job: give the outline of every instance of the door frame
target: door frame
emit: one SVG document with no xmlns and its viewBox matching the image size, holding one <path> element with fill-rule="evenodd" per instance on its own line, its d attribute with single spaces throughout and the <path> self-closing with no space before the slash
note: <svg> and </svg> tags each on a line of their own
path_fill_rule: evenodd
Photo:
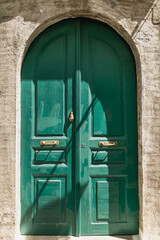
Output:
<svg viewBox="0 0 160 240">
<path fill-rule="evenodd" d="M 20 190 L 21 160 L 21 109 L 21 73 L 21 69 L 25 55 L 30 45 L 35 38 L 37 36 L 49 26 L 64 19 L 68 18 L 68 14 L 64 13 L 61 17 L 57 16 L 53 19 L 53 18 L 39 25 L 38 28 L 35 28 L 32 33 L 29 37 L 27 43 L 24 44 L 22 48 L 17 66 L 17 88 L 16 93 L 17 97 L 16 102 L 17 106 L 16 117 L 16 159 L 17 159 L 16 166 L 16 190 L 17 188 L 16 195 L 16 213 L 17 217 L 16 226 L 16 231 L 19 236 L 21 236 L 20 231 L 20 213 L 21 205 L 20 194 Z M 123 39 L 127 42 L 131 49 L 135 60 L 137 79 L 137 116 L 138 122 L 137 126 L 138 134 L 138 166 L 139 164 L 138 175 L 139 175 L 138 180 L 139 194 L 140 192 L 139 198 L 140 212 L 139 217 L 140 217 L 142 209 L 141 210 L 142 194 L 143 194 L 142 189 L 143 189 L 142 182 L 143 173 L 142 170 L 142 143 L 141 145 L 142 139 L 141 132 L 142 128 L 141 111 L 141 101 L 142 97 L 141 92 L 141 76 L 140 59 L 140 55 L 136 46 L 131 36 L 126 31 L 122 26 L 120 26 L 118 22 L 112 21 L 107 17 L 101 16 L 95 17 L 94 10 L 92 14 L 85 14 L 77 13 L 76 17 L 88 17 L 92 19 L 101 21 L 111 26 L 114 30 L 118 32 Z M 55 236 L 52 237 L 55 239 Z"/>
</svg>

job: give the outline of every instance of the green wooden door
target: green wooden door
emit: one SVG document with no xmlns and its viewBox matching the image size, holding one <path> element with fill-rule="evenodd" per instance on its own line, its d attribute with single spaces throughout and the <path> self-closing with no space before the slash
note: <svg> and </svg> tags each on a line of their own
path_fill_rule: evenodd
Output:
<svg viewBox="0 0 160 240">
<path fill-rule="evenodd" d="M 137 145 L 136 106 L 136 83 L 134 58 L 126 42 L 111 28 L 95 21 L 84 19 L 74 19 L 61 22 L 50 27 L 37 37 L 29 49 L 25 58 L 22 70 L 22 148 L 21 193 L 22 209 L 21 230 L 22 234 L 85 235 L 130 234 L 138 233 Z M 74 121 L 70 120 L 73 111 Z"/>
</svg>

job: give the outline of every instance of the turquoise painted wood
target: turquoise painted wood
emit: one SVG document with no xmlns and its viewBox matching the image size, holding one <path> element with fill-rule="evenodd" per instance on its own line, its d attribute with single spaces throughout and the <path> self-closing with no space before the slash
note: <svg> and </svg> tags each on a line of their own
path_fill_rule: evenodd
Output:
<svg viewBox="0 0 160 240">
<path fill-rule="evenodd" d="M 73 131 L 75 124 L 71 124 L 68 120 L 69 115 L 74 107 L 74 100 L 75 64 L 75 47 L 76 26 L 74 21 L 59 24 L 51 27 L 42 33 L 33 43 L 29 49 L 24 61 L 22 72 L 22 158 L 21 191 L 22 209 L 21 232 L 24 234 L 53 234 L 70 235 L 75 234 L 75 188 L 74 184 L 75 174 L 73 171 L 75 168 L 73 141 Z M 43 140 L 59 140 L 59 146 L 41 146 L 39 142 Z"/>
<path fill-rule="evenodd" d="M 135 65 L 133 56 L 129 47 L 123 39 L 112 29 L 106 25 L 89 19 L 73 19 L 63 21 L 50 27 L 37 37 L 29 49 L 25 58 L 22 70 L 22 155 L 21 193 L 22 209 L 21 230 L 22 234 L 65 235 L 91 235 L 138 234 L 138 186 L 137 153 L 136 84 Z M 59 140 L 59 146 L 41 146 L 39 141 Z M 99 141 L 118 141 L 117 146 L 99 147 Z M 74 122 L 68 120 L 72 110 L 74 114 Z"/>
</svg>

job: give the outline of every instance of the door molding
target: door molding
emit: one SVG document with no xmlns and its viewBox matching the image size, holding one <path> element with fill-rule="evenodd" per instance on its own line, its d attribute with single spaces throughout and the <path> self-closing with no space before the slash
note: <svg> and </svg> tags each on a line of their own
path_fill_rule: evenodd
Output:
<svg viewBox="0 0 160 240">
<path fill-rule="evenodd" d="M 59 16 L 58 15 L 53 18 L 51 18 L 41 24 L 36 28 L 35 29 L 29 37 L 27 41 L 23 46 L 21 50 L 20 56 L 17 68 L 17 110 L 16 133 L 17 139 L 19 139 L 16 143 L 16 149 L 17 169 L 16 169 L 18 174 L 16 176 L 17 190 L 16 200 L 17 198 L 17 205 L 16 210 L 17 208 L 18 221 L 16 222 L 17 230 L 17 234 L 20 235 L 19 229 L 20 215 L 19 216 L 20 210 L 20 183 L 19 185 L 20 179 L 20 161 L 21 157 L 20 148 L 20 142 L 21 132 L 20 127 L 21 123 L 20 104 L 20 88 L 21 84 L 20 79 L 21 79 L 20 74 L 22 63 L 23 60 L 28 48 L 35 37 L 39 35 L 40 31 L 41 32 L 49 26 L 63 19 L 70 17 L 71 13 L 64 13 L 63 15 Z M 86 14 L 78 13 L 78 11 L 75 15 L 75 17 L 84 17 L 89 17 L 93 19 L 99 20 L 108 24 L 116 30 L 123 38 L 129 45 L 131 48 L 135 59 L 137 78 L 137 102 L 138 124 L 138 132 L 141 133 L 142 126 L 141 119 L 141 97 L 142 99 L 141 92 L 141 73 L 139 53 L 137 48 L 132 38 L 123 27 L 119 23 L 112 19 L 108 18 L 108 16 L 100 15 L 97 17 L 95 17 L 94 12 L 89 12 Z M 139 179 L 140 207 L 141 207 L 142 195 L 142 181 L 141 181 L 143 173 L 142 172 L 141 161 L 142 163 L 141 138 L 141 134 L 138 134 L 139 137 L 138 142 L 138 150 L 139 172 Z M 26 238 L 30 240 L 29 236 Z"/>
</svg>

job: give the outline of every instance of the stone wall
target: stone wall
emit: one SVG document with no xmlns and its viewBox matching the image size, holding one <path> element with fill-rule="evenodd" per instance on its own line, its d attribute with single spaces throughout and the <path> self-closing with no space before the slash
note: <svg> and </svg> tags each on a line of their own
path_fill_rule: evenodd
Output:
<svg viewBox="0 0 160 240">
<path fill-rule="evenodd" d="M 20 221 L 20 92 L 21 68 L 24 56 L 30 44 L 37 35 L 48 26 L 63 19 L 71 17 L 87 17 L 99 20 L 107 23 L 111 26 L 128 42 L 131 47 L 136 60 L 137 76 L 138 127 L 139 177 L 139 192 L 140 214 L 140 237 L 144 240 L 160 240 L 160 133 L 160 24 L 160 4 L 158 0 L 62 0 L 1 0 L 0 3 L 0 107 L 1 111 L 0 118 L 0 203 L 0 240 L 11 240 L 21 238 L 19 229 Z"/>
</svg>

